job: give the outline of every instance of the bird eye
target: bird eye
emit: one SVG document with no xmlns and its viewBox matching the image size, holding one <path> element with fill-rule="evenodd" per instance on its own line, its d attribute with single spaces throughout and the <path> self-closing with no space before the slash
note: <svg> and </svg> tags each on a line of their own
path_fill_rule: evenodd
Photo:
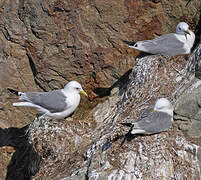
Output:
<svg viewBox="0 0 201 180">
<path fill-rule="evenodd" d="M 181 30 L 180 26 L 179 29 L 180 30 Z"/>
<path fill-rule="evenodd" d="M 76 87 L 76 90 L 80 90 L 80 88 Z"/>
</svg>

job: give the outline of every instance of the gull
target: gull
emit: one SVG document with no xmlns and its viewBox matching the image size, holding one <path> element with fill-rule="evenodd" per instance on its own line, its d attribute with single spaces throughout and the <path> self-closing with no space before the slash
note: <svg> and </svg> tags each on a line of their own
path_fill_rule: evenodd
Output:
<svg viewBox="0 0 201 180">
<path fill-rule="evenodd" d="M 153 54 L 158 54 L 170 56 L 182 55 L 183 54 L 189 54 L 191 51 L 191 47 L 192 49 L 195 39 L 195 35 L 189 28 L 188 24 L 184 22 L 180 22 L 177 26 L 176 29 L 176 33 L 165 34 L 158 37 L 152 40 L 137 41 L 137 43 L 124 40 L 122 41 L 129 45 L 129 47 L 148 53 Z"/>
<path fill-rule="evenodd" d="M 64 89 L 55 90 L 47 92 L 19 92 L 19 91 L 8 88 L 9 91 L 19 96 L 19 99 L 25 101 L 23 102 L 19 102 L 13 103 L 13 106 L 24 106 L 33 107 L 37 109 L 39 111 L 52 118 L 59 119 L 67 117 L 73 113 L 78 106 L 80 102 L 80 94 L 87 96 L 87 94 L 82 88 L 80 84 L 76 81 L 70 81 L 64 88 Z"/>
<path fill-rule="evenodd" d="M 121 123 L 122 125 L 131 127 L 129 134 L 133 135 L 138 134 L 153 134 L 160 133 L 160 132 L 168 130 L 171 126 L 173 122 L 173 107 L 169 100 L 166 98 L 162 98 L 158 99 L 153 107 L 150 107 L 145 110 L 138 118 L 135 123 Z"/>
</svg>

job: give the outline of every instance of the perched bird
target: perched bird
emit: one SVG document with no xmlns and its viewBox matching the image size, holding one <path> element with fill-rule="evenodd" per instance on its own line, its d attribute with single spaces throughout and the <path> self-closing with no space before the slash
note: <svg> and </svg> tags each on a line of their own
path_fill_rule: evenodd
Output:
<svg viewBox="0 0 201 180">
<path fill-rule="evenodd" d="M 20 100 L 24 100 L 26 102 L 19 102 L 13 103 L 13 106 L 24 106 L 33 107 L 37 109 L 39 111 L 44 113 L 48 116 L 57 119 L 63 118 L 68 116 L 72 114 L 80 103 L 80 94 L 87 96 L 87 93 L 84 91 L 79 83 L 75 81 L 70 81 L 64 88 L 64 89 L 49 91 L 51 92 L 19 92 L 15 90 L 8 88 L 10 92 L 15 94 L 18 95 Z"/>
<path fill-rule="evenodd" d="M 171 126 L 173 122 L 173 107 L 169 100 L 165 98 L 161 98 L 157 100 L 154 107 L 147 108 L 139 117 L 134 123 L 120 123 L 123 125 L 131 127 L 129 134 L 133 135 L 136 134 L 155 134 L 164 131 L 168 130 Z"/>
<path fill-rule="evenodd" d="M 152 40 L 137 41 L 137 43 L 124 40 L 122 41 L 129 45 L 129 47 L 148 53 L 153 54 L 160 54 L 164 55 L 173 56 L 185 54 L 189 54 L 191 51 L 191 47 L 192 49 L 195 39 L 195 35 L 189 28 L 188 24 L 184 22 L 180 22 L 177 26 L 176 29 L 176 33 L 165 34 L 156 38 Z"/>
</svg>

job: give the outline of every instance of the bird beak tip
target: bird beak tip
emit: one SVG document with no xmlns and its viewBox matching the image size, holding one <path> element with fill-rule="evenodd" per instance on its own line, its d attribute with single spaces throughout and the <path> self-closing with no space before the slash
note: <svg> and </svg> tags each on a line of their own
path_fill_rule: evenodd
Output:
<svg viewBox="0 0 201 180">
<path fill-rule="evenodd" d="M 81 90 L 80 93 L 81 94 L 88 97 L 87 93 L 83 90 Z"/>
<path fill-rule="evenodd" d="M 190 34 L 189 30 L 186 30 L 185 33 L 190 35 Z"/>
</svg>

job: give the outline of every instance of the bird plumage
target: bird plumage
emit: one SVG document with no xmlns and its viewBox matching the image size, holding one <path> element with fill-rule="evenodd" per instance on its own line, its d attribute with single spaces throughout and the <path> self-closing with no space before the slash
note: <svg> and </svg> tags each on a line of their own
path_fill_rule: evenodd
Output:
<svg viewBox="0 0 201 180">
<path fill-rule="evenodd" d="M 166 129 L 169 129 L 173 122 L 173 109 L 172 105 L 169 100 L 168 100 L 165 98 L 161 98 L 159 99 L 158 99 L 153 107 L 150 107 L 146 109 L 145 110 L 138 118 L 135 122 L 131 123 L 121 123 L 122 125 L 127 126 L 131 128 L 130 134 L 153 134 L 168 130 Z"/>
<path fill-rule="evenodd" d="M 148 53 L 153 54 L 161 54 L 165 55 L 174 56 L 184 54 L 189 54 L 191 51 L 191 47 L 192 49 L 195 39 L 195 35 L 191 30 L 190 32 L 188 24 L 184 22 L 180 22 L 177 26 L 176 29 L 176 33 L 165 34 L 158 37 L 154 39 L 150 40 L 137 41 L 135 44 L 135 42 L 127 41 L 122 41 L 129 45 L 129 47 Z"/>
<path fill-rule="evenodd" d="M 64 89 L 49 91 L 51 92 L 19 92 L 19 91 L 8 88 L 9 91 L 14 94 L 19 96 L 19 99 L 25 101 L 23 102 L 19 102 L 13 103 L 13 106 L 22 106 L 33 107 L 37 109 L 38 111 L 42 112 L 51 117 L 56 118 L 63 118 L 72 114 L 79 104 L 80 102 L 80 94 L 83 94 L 87 96 L 86 92 L 84 91 L 79 83 L 75 81 L 70 81 L 64 88 Z"/>
</svg>

